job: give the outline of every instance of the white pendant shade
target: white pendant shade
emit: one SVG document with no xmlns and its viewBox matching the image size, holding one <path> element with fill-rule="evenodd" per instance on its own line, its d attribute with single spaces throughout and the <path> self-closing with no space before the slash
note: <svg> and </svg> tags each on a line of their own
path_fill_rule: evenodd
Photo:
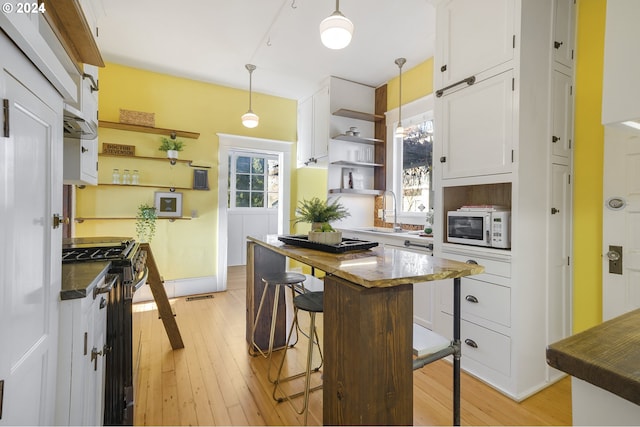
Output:
<svg viewBox="0 0 640 427">
<path fill-rule="evenodd" d="M 242 116 L 242 122 L 245 127 L 250 128 L 254 128 L 258 126 L 259 122 L 259 117 L 254 113 L 250 110 Z"/>
<path fill-rule="evenodd" d="M 256 67 L 255 65 L 251 64 L 246 64 L 245 67 L 248 70 L 250 78 L 249 83 L 249 109 L 246 113 L 242 115 L 241 119 L 244 126 L 248 128 L 254 128 L 258 126 L 259 122 L 259 117 L 253 112 L 251 107 L 252 89 L 252 74 Z"/>
<path fill-rule="evenodd" d="M 337 50 L 347 47 L 351 40 L 354 28 L 353 23 L 338 11 L 336 10 L 333 14 L 323 20 L 320 24 L 320 33 L 322 43 L 328 48 Z"/>
<path fill-rule="evenodd" d="M 395 133 L 396 138 L 397 137 L 404 137 L 404 132 L 405 134 L 404 128 L 400 122 L 396 128 Z"/>
</svg>

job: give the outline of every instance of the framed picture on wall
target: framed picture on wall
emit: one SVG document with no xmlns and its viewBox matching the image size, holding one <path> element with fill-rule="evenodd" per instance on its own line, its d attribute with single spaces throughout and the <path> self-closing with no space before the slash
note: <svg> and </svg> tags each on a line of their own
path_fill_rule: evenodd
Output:
<svg viewBox="0 0 640 427">
<path fill-rule="evenodd" d="M 182 193 L 174 192 L 155 192 L 155 206 L 158 217 L 182 217 Z"/>
</svg>

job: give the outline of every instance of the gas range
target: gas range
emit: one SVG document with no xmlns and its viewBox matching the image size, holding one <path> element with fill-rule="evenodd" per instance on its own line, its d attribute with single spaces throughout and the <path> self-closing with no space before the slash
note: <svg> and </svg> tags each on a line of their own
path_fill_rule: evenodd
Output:
<svg viewBox="0 0 640 427">
<path fill-rule="evenodd" d="M 104 425 L 133 425 L 133 387 L 132 306 L 133 293 L 146 282 L 147 273 L 146 262 L 146 252 L 134 239 L 118 237 L 64 238 L 62 250 L 62 262 L 66 264 L 102 261 L 110 261 L 109 273 L 117 275 L 119 279 L 109 295 L 107 306 L 106 356 L 104 418 Z"/>
</svg>

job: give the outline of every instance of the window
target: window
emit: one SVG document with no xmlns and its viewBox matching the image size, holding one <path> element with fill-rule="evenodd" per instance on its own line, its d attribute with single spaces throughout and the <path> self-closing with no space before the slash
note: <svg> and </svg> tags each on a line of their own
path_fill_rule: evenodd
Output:
<svg viewBox="0 0 640 427">
<path fill-rule="evenodd" d="M 433 121 L 429 120 L 410 127 L 405 128 L 405 135 L 402 142 L 402 164 L 401 179 L 402 187 L 400 192 L 401 196 L 401 206 L 402 212 L 421 212 L 429 208 L 432 203 L 432 145 Z"/>
<path fill-rule="evenodd" d="M 270 209 L 278 207 L 278 160 L 276 156 L 248 153 L 232 152 L 229 156 L 228 195 L 228 208 L 265 208 Z"/>
<path fill-rule="evenodd" d="M 433 167 L 433 120 L 430 114 L 424 114 L 402 122 L 406 123 L 404 137 L 395 139 L 394 150 L 394 187 L 398 202 L 398 213 L 404 216 L 403 223 L 424 223 L 425 216 L 433 206 L 433 176 L 432 171 Z M 411 216 L 418 221 L 410 221 Z"/>
</svg>

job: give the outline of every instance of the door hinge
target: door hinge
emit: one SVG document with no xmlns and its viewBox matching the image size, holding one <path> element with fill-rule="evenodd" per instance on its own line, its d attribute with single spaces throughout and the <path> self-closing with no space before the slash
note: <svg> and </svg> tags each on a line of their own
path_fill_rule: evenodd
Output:
<svg viewBox="0 0 640 427">
<path fill-rule="evenodd" d="M 3 137 L 7 138 L 10 136 L 9 119 L 9 100 L 7 99 L 3 99 Z"/>
<path fill-rule="evenodd" d="M 0 380 L 0 421 L 2 418 L 3 401 L 4 387 L 4 380 Z"/>
</svg>

